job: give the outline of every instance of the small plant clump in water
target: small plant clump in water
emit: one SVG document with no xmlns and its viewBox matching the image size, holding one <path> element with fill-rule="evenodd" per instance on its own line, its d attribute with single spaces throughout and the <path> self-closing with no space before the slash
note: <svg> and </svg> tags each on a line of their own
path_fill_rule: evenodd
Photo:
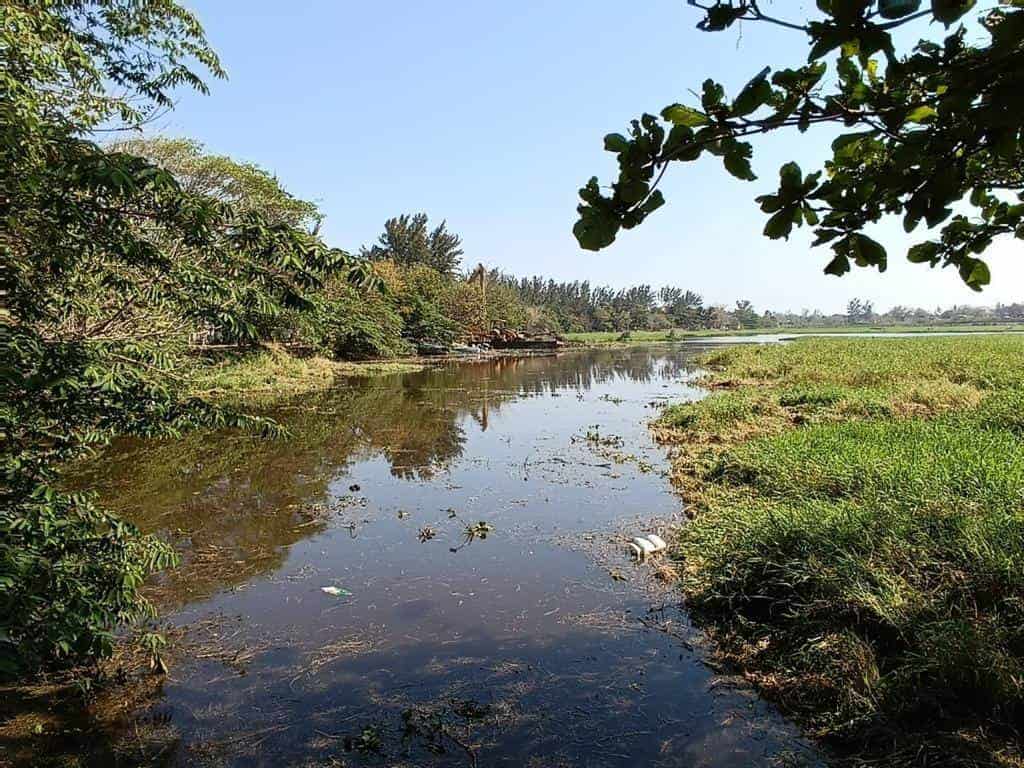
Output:
<svg viewBox="0 0 1024 768">
<path fill-rule="evenodd" d="M 363 754 L 379 754 L 382 750 L 383 744 L 380 731 L 377 727 L 369 726 L 362 729 L 362 730 L 357 736 L 346 736 L 343 741 L 344 751 L 351 752 L 357 752 Z"/>
<path fill-rule="evenodd" d="M 486 539 L 489 533 L 493 532 L 494 529 L 492 525 L 484 521 L 480 521 L 466 526 L 464 531 L 464 535 L 467 543 L 477 539 Z"/>
</svg>

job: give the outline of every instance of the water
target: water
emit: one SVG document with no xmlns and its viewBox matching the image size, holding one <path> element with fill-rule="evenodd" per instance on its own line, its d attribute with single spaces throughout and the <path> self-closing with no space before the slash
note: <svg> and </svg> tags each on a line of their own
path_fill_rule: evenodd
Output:
<svg viewBox="0 0 1024 768">
<path fill-rule="evenodd" d="M 265 441 L 238 434 L 200 435 L 169 443 L 127 443 L 92 466 L 84 480 L 100 488 L 105 502 L 145 528 L 169 536 L 184 553 L 184 564 L 154 587 L 153 596 L 172 626 L 188 627 L 170 674 L 155 699 L 122 723 L 121 735 L 141 725 L 164 732 L 160 765 L 767 766 L 807 753 L 794 731 L 747 691 L 709 670 L 675 592 L 658 585 L 650 569 L 629 563 L 617 538 L 681 520 L 681 502 L 667 478 L 665 453 L 650 440 L 646 425 L 664 401 L 700 396 L 692 382 L 694 345 L 671 348 L 637 348 L 445 364 L 419 373 L 350 382 L 330 393 L 301 399 L 274 413 L 292 432 L 287 440 Z M 124 747 L 102 741 L 89 747 L 97 765 L 125 759 Z M 465 532 L 481 521 L 485 539 Z"/>
</svg>

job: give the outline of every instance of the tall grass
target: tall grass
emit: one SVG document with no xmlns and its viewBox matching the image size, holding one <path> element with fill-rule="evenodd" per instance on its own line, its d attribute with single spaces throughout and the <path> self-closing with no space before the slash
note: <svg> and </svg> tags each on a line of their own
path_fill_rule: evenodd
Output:
<svg viewBox="0 0 1024 768">
<path fill-rule="evenodd" d="M 872 760 L 885 765 L 1021 765 L 1018 728 L 1024 718 L 1024 339 L 978 337 L 950 339 L 801 341 L 788 346 L 727 349 L 710 355 L 711 384 L 734 386 L 697 403 L 668 410 L 661 421 L 685 452 L 701 452 L 702 460 L 681 463 L 682 471 L 697 476 L 699 515 L 679 533 L 675 553 L 684 562 L 682 582 L 690 607 L 720 641 L 722 652 L 818 734 L 843 746 L 851 760 Z M 767 415 L 775 421 L 772 429 L 758 429 Z"/>
</svg>

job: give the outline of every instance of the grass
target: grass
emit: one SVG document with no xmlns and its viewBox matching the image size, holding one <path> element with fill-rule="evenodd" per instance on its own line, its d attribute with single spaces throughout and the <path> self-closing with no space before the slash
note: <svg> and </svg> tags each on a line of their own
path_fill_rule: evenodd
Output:
<svg viewBox="0 0 1024 768">
<path fill-rule="evenodd" d="M 256 402 L 320 391 L 334 387 L 342 378 L 357 376 L 382 376 L 420 370 L 423 366 L 418 363 L 403 361 L 346 362 L 320 357 L 297 357 L 278 349 L 271 348 L 252 353 L 232 356 L 211 364 L 198 366 L 190 380 L 191 392 L 224 401 Z"/>
<path fill-rule="evenodd" d="M 659 436 L 677 445 L 679 476 L 695 503 L 695 516 L 673 543 L 683 589 L 696 618 L 708 628 L 721 654 L 807 727 L 838 750 L 837 762 L 854 765 L 1023 766 L 1019 728 L 1024 721 L 1024 338 L 980 336 L 890 340 L 808 339 L 771 347 L 742 346 L 715 351 L 705 357 L 712 394 L 703 401 L 666 408 L 656 428 Z"/>
<path fill-rule="evenodd" d="M 979 333 L 1024 332 L 1024 324 L 1006 323 L 1008 324 L 976 325 L 961 324 L 937 325 L 868 325 L 803 328 L 780 327 L 734 330 L 696 330 L 674 329 L 658 331 L 630 331 L 625 335 L 621 332 L 595 331 L 563 334 L 567 341 L 585 346 L 636 345 L 678 341 L 695 338 L 725 336 L 746 336 L 762 334 L 780 334 L 790 336 L 821 334 L 904 333 Z"/>
</svg>

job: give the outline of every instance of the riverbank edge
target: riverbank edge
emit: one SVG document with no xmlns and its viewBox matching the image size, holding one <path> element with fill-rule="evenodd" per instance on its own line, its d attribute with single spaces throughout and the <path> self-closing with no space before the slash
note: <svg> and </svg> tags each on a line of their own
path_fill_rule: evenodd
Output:
<svg viewBox="0 0 1024 768">
<path fill-rule="evenodd" d="M 958 324 L 919 326 L 909 325 L 863 325 L 797 328 L 791 327 L 775 327 L 723 330 L 706 329 L 696 330 L 672 329 L 661 331 L 645 331 L 611 332 L 598 331 L 563 334 L 563 338 L 573 346 L 586 348 L 601 347 L 616 348 L 691 341 L 713 338 L 739 338 L 763 335 L 779 335 L 787 337 L 795 337 L 821 335 L 872 334 L 902 333 L 923 335 L 934 334 L 979 334 L 1024 333 L 1024 324 L 1018 323 L 975 325 Z"/>
<path fill-rule="evenodd" d="M 377 378 L 420 371 L 430 363 L 428 359 L 411 357 L 374 359 L 363 361 L 343 361 L 316 355 L 307 356 L 294 354 L 284 348 L 269 345 L 250 350 L 233 352 L 197 362 L 187 376 L 187 394 L 223 404 L 236 405 L 259 405 L 281 399 L 329 390 L 349 378 Z"/>
<path fill-rule="evenodd" d="M 992 724 L 994 733 L 988 733 L 984 723 L 964 723 L 962 730 L 950 729 L 948 722 L 930 732 L 896 721 L 881 724 L 889 743 L 879 752 L 878 729 L 861 739 L 853 722 L 845 734 L 824 725 L 835 701 L 818 699 L 801 690 L 807 677 L 798 673 L 799 662 L 790 667 L 762 651 L 773 641 L 770 618 L 751 634 L 732 610 L 748 597 L 742 594 L 722 595 L 718 607 L 696 604 L 692 576 L 702 568 L 701 555 L 683 533 L 696 520 L 704 521 L 722 500 L 713 489 L 729 486 L 729 470 L 722 461 L 732 450 L 799 430 L 805 425 L 830 421 L 836 415 L 823 413 L 823 401 L 815 402 L 814 387 L 796 397 L 785 376 L 770 375 L 767 370 L 741 371 L 729 355 L 761 344 L 735 344 L 706 351 L 696 360 L 704 369 L 698 383 L 708 391 L 705 399 L 668 406 L 649 426 L 656 441 L 669 448 L 672 480 L 686 500 L 686 516 L 690 519 L 673 533 L 669 551 L 680 577 L 677 584 L 697 627 L 706 634 L 711 660 L 738 673 L 828 751 L 830 764 L 847 767 L 877 765 L 906 767 L 932 765 L 935 757 L 945 755 L 944 765 L 963 767 L 1019 768 L 1024 765 L 1024 749 L 1019 734 L 1007 737 L 1006 723 Z M 933 403 L 915 402 L 903 411 L 896 405 L 889 419 L 937 419 L 963 411 L 978 412 L 988 403 L 957 393 L 947 400 L 941 392 Z M 701 419 L 701 412 L 715 411 L 728 398 L 748 399 L 742 416 L 728 415 L 716 427 Z M 808 358 L 816 357 L 813 343 L 856 340 L 796 339 L 786 347 L 803 347 Z M 878 419 L 877 412 L 842 416 L 838 422 Z M 891 394 L 894 400 L 915 399 L 906 386 Z M 1000 333 L 973 332 L 964 336 L 992 338 Z M 950 342 L 963 342 L 965 338 L 944 336 Z M 869 343 L 887 343 L 888 339 L 877 339 Z M 780 615 L 787 608 L 778 605 Z M 856 360 L 851 371 L 856 376 Z"/>
<path fill-rule="evenodd" d="M 375 378 L 417 372 L 429 366 L 457 360 L 476 359 L 463 356 L 429 356 L 384 357 L 357 361 L 338 360 L 319 355 L 297 355 L 278 345 L 266 345 L 255 349 L 233 352 L 195 365 L 188 375 L 187 394 L 229 405 L 252 406 L 264 405 L 282 399 L 329 390 L 347 378 Z M 806 329 L 761 329 L 722 331 L 693 331 L 637 332 L 624 341 L 615 334 L 599 332 L 566 335 L 567 346 L 560 351 L 590 349 L 622 349 L 656 344 L 693 342 L 708 338 L 753 336 L 766 333 L 799 336 L 827 333 L 877 333 L 904 332 L 925 335 L 937 333 L 984 334 L 1024 332 L 1024 324 L 1000 326 L 892 326 Z M 503 351 L 484 356 L 501 356 L 529 354 Z"/>
</svg>

